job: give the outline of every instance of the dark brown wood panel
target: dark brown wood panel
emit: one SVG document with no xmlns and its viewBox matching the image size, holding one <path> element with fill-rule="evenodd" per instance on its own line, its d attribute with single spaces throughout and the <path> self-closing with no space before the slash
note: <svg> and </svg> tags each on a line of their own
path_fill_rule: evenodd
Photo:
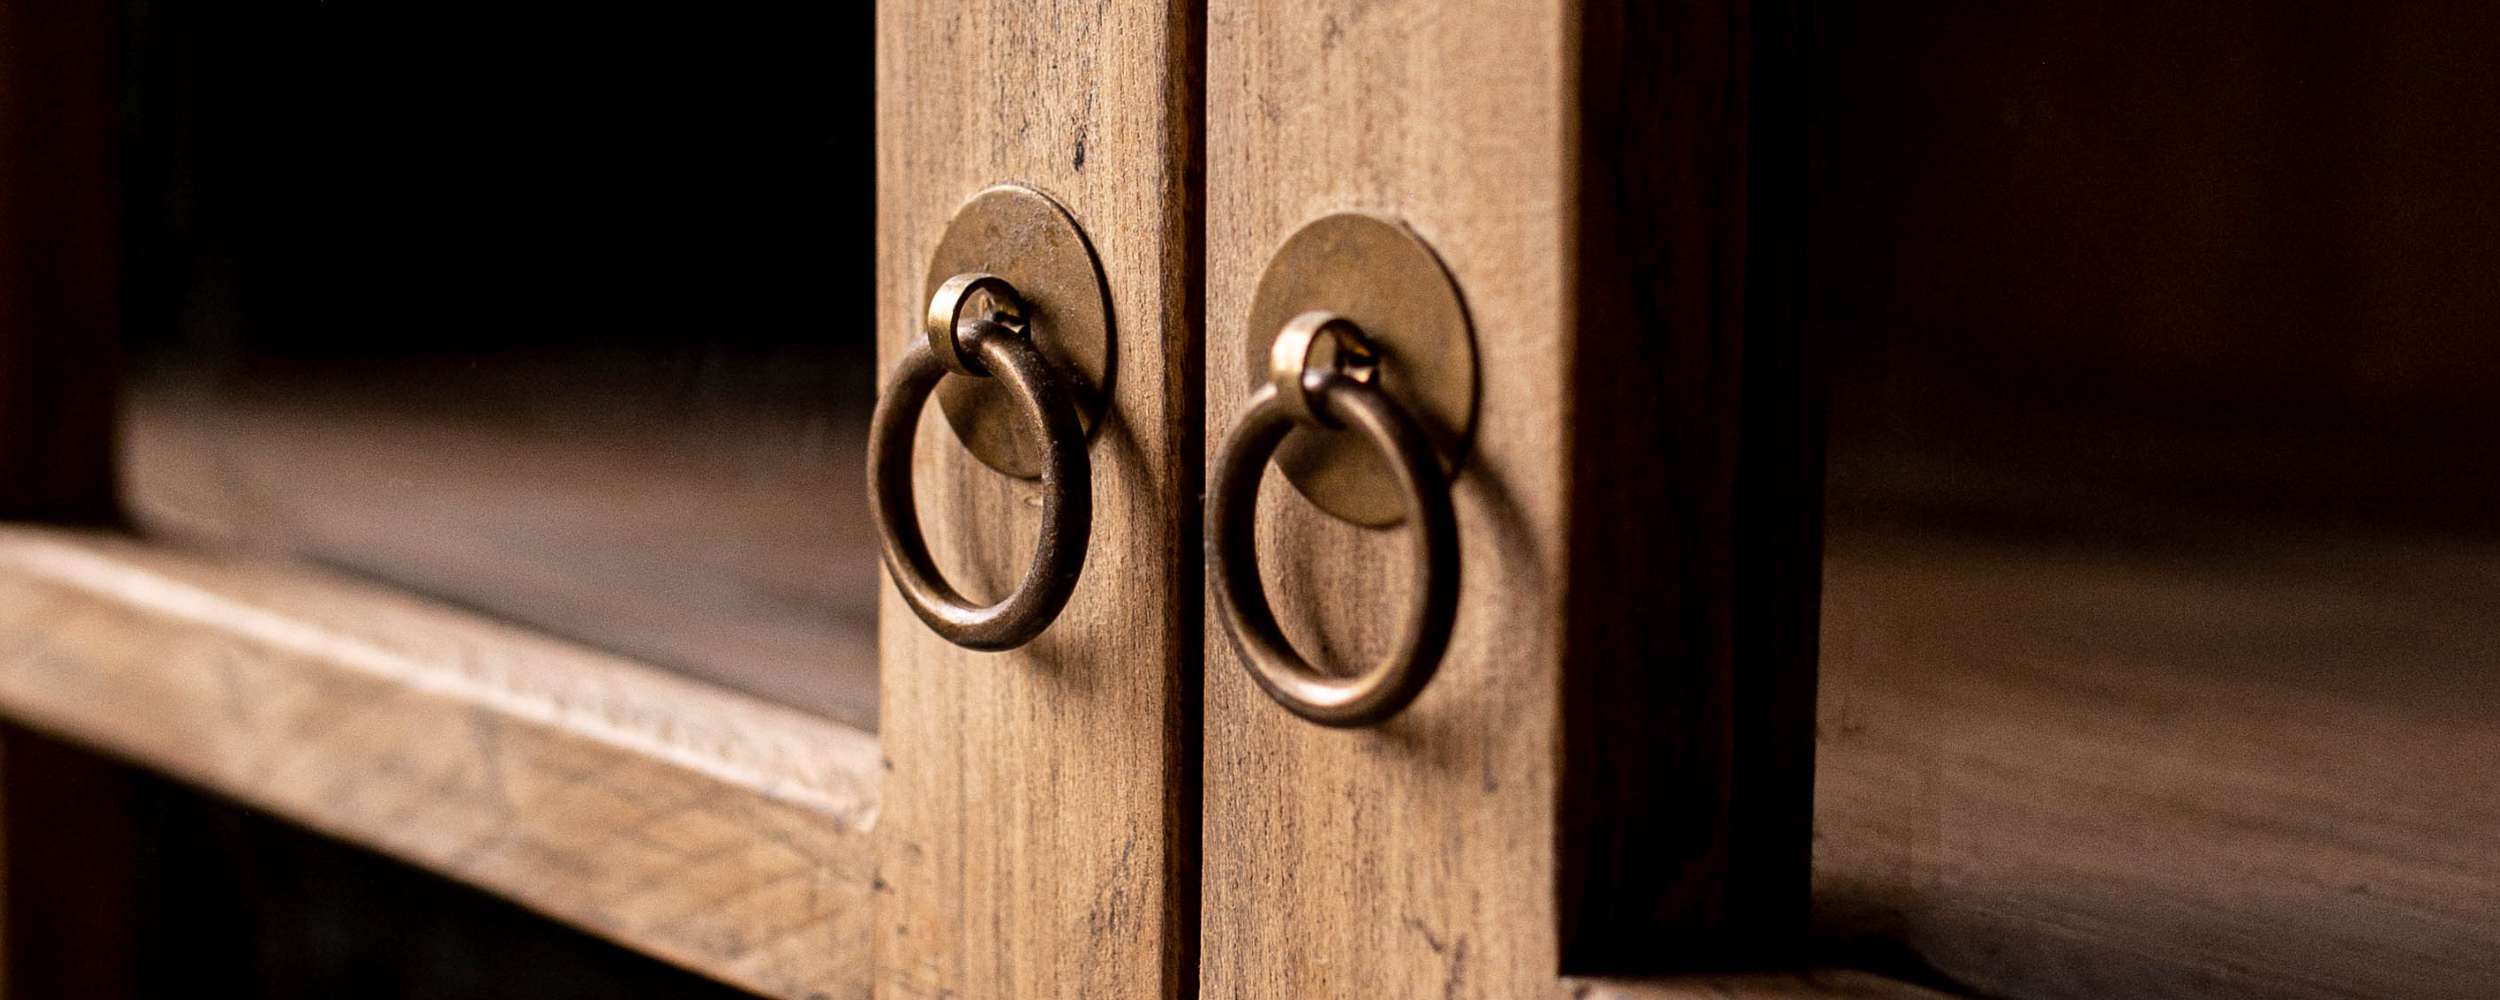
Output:
<svg viewBox="0 0 2500 1000">
<path fill-rule="evenodd" d="M 1559 882 L 1565 969 L 1640 973 L 1792 961 L 1804 928 L 1822 501 L 1819 347 L 1800 325 L 1798 256 L 1807 176 L 1800 98 L 1815 75 L 1803 4 L 1772 0 L 1705 4 L 1590 3 L 1583 8 L 1577 251 L 1570 421 L 1570 547 L 1563 691 Z"/>
<path fill-rule="evenodd" d="M 0 517 L 100 521 L 113 517 L 112 434 L 120 291 L 120 175 L 116 131 L 119 22 L 115 5 L 81 0 L 30 0 L 0 7 L 0 149 Z"/>
</svg>

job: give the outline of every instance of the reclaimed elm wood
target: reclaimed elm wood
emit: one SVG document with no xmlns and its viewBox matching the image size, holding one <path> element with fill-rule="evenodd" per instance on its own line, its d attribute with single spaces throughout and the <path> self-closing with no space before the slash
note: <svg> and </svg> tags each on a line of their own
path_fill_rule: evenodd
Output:
<svg viewBox="0 0 2500 1000">
<path fill-rule="evenodd" d="M 879 779 L 873 735 L 382 589 L 278 565 L 186 554 L 108 535 L 13 526 L 0 529 L 0 710 L 19 723 L 68 736 L 348 840 L 471 883 L 625 945 L 771 997 L 868 997 L 871 843 Z"/>
<path fill-rule="evenodd" d="M 1053 196 L 1074 215 L 1098 256 L 1112 302 L 1114 337 L 1108 406 L 1091 443 L 1094 520 L 1084 572 L 1060 617 L 1030 645 L 1003 653 L 966 652 L 936 637 L 882 584 L 879 731 L 888 768 L 878 835 L 877 979 L 883 994 L 1039 1000 L 1195 995 L 1198 652 L 1197 480 L 1199 475 L 1196 191 L 1196 21 L 1193 4 L 1177 0 L 885 2 L 878 5 L 877 40 L 878 355 L 888 367 L 918 334 L 931 253 L 957 205 L 990 184 L 1016 180 Z M 921 522 L 937 563 L 970 598 L 994 601 L 1023 573 L 1040 514 L 1031 483 L 1002 476 L 971 457 L 932 408 L 919 426 L 914 474 Z"/>
<path fill-rule="evenodd" d="M 1472 310 L 1481 382 L 1474 444 L 1454 484 L 1463 561 L 1458 626 L 1439 675 L 1404 714 L 1372 729 L 1324 730 L 1286 714 L 1249 683 L 1213 616 L 1206 623 L 1204 996 L 1528 998 L 1561 994 L 1557 972 L 1641 973 L 1723 965 L 1799 943 L 1805 909 L 1820 438 L 1799 343 L 1773 321 L 1749 329 L 1747 92 L 1750 4 L 1215 0 L 1208 5 L 1208 435 L 1224 434 L 1247 396 L 1244 314 L 1268 254 L 1301 223 L 1336 210 L 1370 210 L 1402 218 L 1442 255 Z M 1342 663 L 1367 663 L 1395 631 L 1390 595 L 1412 584 L 1397 536 L 1331 521 L 1272 476 L 1261 499 L 1261 557 L 1280 619 L 1301 650 Z"/>
</svg>

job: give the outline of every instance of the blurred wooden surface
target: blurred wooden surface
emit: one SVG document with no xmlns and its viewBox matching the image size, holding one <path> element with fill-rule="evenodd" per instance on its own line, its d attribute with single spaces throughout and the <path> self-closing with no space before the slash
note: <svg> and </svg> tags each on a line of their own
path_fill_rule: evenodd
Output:
<svg viewBox="0 0 2500 1000">
<path fill-rule="evenodd" d="M 282 555 L 348 571 L 865 729 L 876 723 L 875 596 L 880 572 L 863 489 L 865 414 L 855 401 L 775 408 L 720 402 L 691 406 L 616 356 L 556 351 L 540 356 L 336 361 L 221 383 L 184 371 L 138 380 L 125 396 L 121 477 L 126 504 L 140 527 L 156 534 L 263 556 Z"/>
<path fill-rule="evenodd" d="M 6 847 L 21 878 L 6 898 L 11 930 L 7 995 L 18 1000 L 134 1000 L 175 996 L 388 1000 L 731 1000 L 751 995 L 547 919 L 505 899 L 290 823 L 212 793 L 14 724 L 0 724 L 13 806 Z"/>
<path fill-rule="evenodd" d="M 2030 998 L 2171 998 L 2482 997 L 2500 995 L 2500 674 L 2500 547 L 2488 541 L 2220 532 L 2204 546 L 2143 550 L 1897 534 L 1834 533 L 1828 561 L 1815 856 L 1818 920 L 1846 957 L 1931 971 L 1983 994 Z"/>
<path fill-rule="evenodd" d="M 391 592 L 269 564 L 194 556 L 107 536 L 7 527 L 0 535 L 0 709 L 22 723 L 71 736 L 334 835 L 445 873 L 639 950 L 772 997 L 868 996 L 871 828 L 880 784 L 873 735 Z"/>
<path fill-rule="evenodd" d="M 1821 323 L 1832 331 L 1830 507 L 1815 848 L 1817 921 L 1839 960 L 2018 999 L 2500 996 L 2500 523 L 2500 359 L 2500 197 L 2499 6 L 2354 0 L 2083 4 L 2021 3 L 1835 4 L 1826 154 L 1836 166 L 1812 231 Z"/>
<path fill-rule="evenodd" d="M 878 353 L 888 366 L 919 333 L 932 251 L 958 206 L 988 185 L 1011 180 L 1043 190 L 1070 211 L 1098 258 L 1115 317 L 1108 407 L 1090 442 L 1092 526 L 1084 568 L 1066 608 L 1033 643 L 1005 653 L 976 653 L 947 644 L 882 586 L 880 735 L 889 768 L 880 823 L 877 972 L 881 994 L 1007 1000 L 1178 998 L 1197 995 L 1199 463 L 1198 5 L 1185 0 L 977 0 L 877 4 Z M 1034 483 L 1008 478 L 973 460 L 932 406 L 920 423 L 913 462 L 919 517 L 937 565 L 975 602 L 1000 598 L 1024 572 L 1040 520 Z"/>
<path fill-rule="evenodd" d="M 2500 379 L 2500 288 L 2490 262 L 2499 255 L 2500 67 L 2485 43 L 2500 33 L 2500 7 L 2438 0 L 2215 0 L 2194 4 L 1957 0 L 1917 5 L 1829 4 L 1836 86 L 1827 123 L 1837 164 L 1817 233 L 1840 256 L 1837 361 L 1876 377 L 1835 386 L 1938 407 L 1939 422 L 2032 404 L 2095 410 L 2115 395 L 2174 419 L 2197 414 L 2256 427 L 2324 412 L 2382 428 L 2500 430 L 2488 389 Z"/>
</svg>

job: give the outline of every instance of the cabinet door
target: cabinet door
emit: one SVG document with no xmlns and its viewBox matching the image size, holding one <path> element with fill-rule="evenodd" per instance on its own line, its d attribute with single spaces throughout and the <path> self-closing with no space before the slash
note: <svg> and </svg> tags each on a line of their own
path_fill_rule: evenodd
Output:
<svg viewBox="0 0 2500 1000">
<path fill-rule="evenodd" d="M 918 336 L 932 254 L 956 207 L 989 185 L 1013 181 L 1049 194 L 1084 228 L 1109 292 L 1115 341 L 1105 412 L 1090 442 L 1092 514 L 1089 551 L 1071 600 L 1038 639 L 1006 653 L 968 652 L 931 633 L 886 582 L 880 613 L 881 733 L 886 769 L 879 826 L 877 957 L 880 995 L 1003 998 L 1176 996 L 1191 975 L 1196 910 L 1194 781 L 1199 579 L 1194 558 L 1197 457 L 1195 234 L 1190 224 L 1196 122 L 1192 8 L 1176 0 L 883 1 L 877 16 L 878 348 L 885 368 Z M 932 405 L 921 417 L 913 465 L 921 522 L 938 566 L 984 601 L 983 583 L 1016 581 L 1032 551 L 1042 514 L 1033 483 L 998 474 L 968 453 Z"/>
<path fill-rule="evenodd" d="M 1748 204 L 1748 176 L 1786 161 L 1764 134 L 1748 167 L 1749 56 L 1764 40 L 1744 0 L 1659 4 L 1588 0 L 1208 0 L 1207 430 L 1211 455 L 1243 409 L 1268 331 L 1245 330 L 1260 274 L 1286 237 L 1314 218 L 1350 210 L 1396 217 L 1436 250 L 1472 315 L 1476 380 L 1473 436 L 1451 485 L 1460 557 L 1455 626 L 1437 674 L 1408 708 L 1375 726 L 1324 728 L 1288 714 L 1248 679 L 1219 612 L 1207 619 L 1205 695 L 1203 995 L 1210 997 L 1525 997 L 1561 995 L 1558 974 L 1651 972 L 1742 963 L 1801 925 L 1805 903 L 1819 489 L 1817 417 L 1796 332 L 1784 319 L 1782 216 Z M 1282 631 L 1306 655 L 1357 665 L 1384 651 L 1415 581 L 1403 528 L 1366 529 L 1328 517 L 1272 474 L 1258 503 L 1257 552 Z M 1401 377 L 1387 354 L 1379 378 Z"/>
</svg>

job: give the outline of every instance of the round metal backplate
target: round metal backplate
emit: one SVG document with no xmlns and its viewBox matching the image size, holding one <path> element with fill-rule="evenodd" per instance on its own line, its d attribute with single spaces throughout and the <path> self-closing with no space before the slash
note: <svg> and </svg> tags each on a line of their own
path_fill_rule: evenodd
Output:
<svg viewBox="0 0 2500 1000">
<path fill-rule="evenodd" d="M 1284 324 L 1305 311 L 1327 310 L 1354 322 L 1378 356 L 1377 382 L 1385 393 L 1412 415 L 1432 442 L 1446 472 L 1455 476 L 1467 450 L 1474 415 L 1477 374 L 1470 319 L 1458 288 L 1430 247 L 1400 222 L 1371 214 L 1341 213 L 1314 220 L 1290 236 L 1271 259 L 1255 290 L 1246 328 L 1245 363 L 1253 388 L 1267 380 L 1270 348 Z M 1302 427 L 1287 434 L 1273 461 L 1293 485 L 1319 508 L 1345 521 L 1372 527 L 1396 526 L 1407 517 L 1386 459 L 1374 453 L 1359 432 Z"/>
<path fill-rule="evenodd" d="M 1113 362 L 1112 316 L 1107 287 L 1092 249 L 1071 215 L 1049 196 L 1020 185 L 1002 184 L 980 191 L 957 210 L 933 255 L 922 296 L 924 304 L 946 280 L 960 273 L 985 272 L 1006 279 L 1023 299 L 1028 327 L 1039 351 L 1061 372 L 1069 376 L 1082 427 L 1090 436 L 1101 414 Z M 1038 441 L 996 379 L 947 375 L 935 392 L 945 417 L 967 449 L 989 467 L 1017 478 L 1038 479 L 1042 468 Z"/>
</svg>

